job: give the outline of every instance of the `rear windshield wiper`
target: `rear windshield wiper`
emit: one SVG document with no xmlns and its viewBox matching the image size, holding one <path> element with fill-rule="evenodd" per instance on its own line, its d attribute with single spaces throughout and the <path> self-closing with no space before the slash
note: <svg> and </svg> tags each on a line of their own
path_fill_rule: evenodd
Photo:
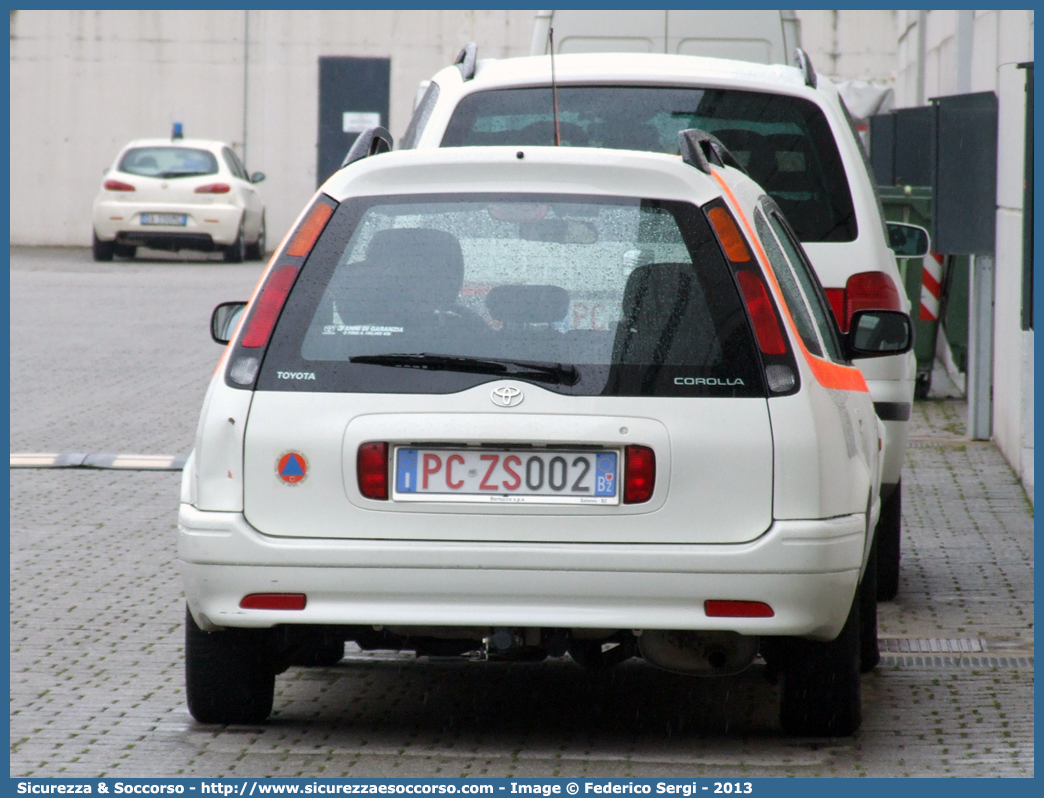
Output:
<svg viewBox="0 0 1044 798">
<path fill-rule="evenodd" d="M 537 381 L 573 386 L 579 381 L 579 373 L 575 366 L 558 363 L 549 363 L 444 355 L 427 353 L 403 354 L 391 353 L 379 355 L 367 355 L 350 357 L 348 362 L 361 364 L 500 375 L 525 378 Z"/>
</svg>

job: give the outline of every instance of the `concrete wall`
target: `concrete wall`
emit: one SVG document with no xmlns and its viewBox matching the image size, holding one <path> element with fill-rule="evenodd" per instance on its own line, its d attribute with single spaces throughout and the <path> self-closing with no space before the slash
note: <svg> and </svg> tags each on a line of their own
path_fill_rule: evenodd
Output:
<svg viewBox="0 0 1044 798">
<path fill-rule="evenodd" d="M 1021 331 L 1020 320 L 1022 301 L 1022 251 L 1025 83 L 1025 71 L 1015 68 L 1018 62 L 1033 60 L 1034 13 L 1026 10 L 974 11 L 971 36 L 970 92 L 994 91 L 999 100 L 997 213 L 996 222 L 993 393 L 993 437 L 1021 478 L 1032 500 L 1034 471 L 1033 420 L 1033 331 Z M 957 93 L 959 81 L 957 54 L 958 11 L 929 11 L 920 16 L 915 10 L 898 13 L 899 44 L 896 77 L 897 107 L 909 107 L 933 97 Z M 923 90 L 919 96 L 919 49 L 922 36 L 924 49 L 923 68 Z"/>
<path fill-rule="evenodd" d="M 897 10 L 797 10 L 796 15 L 800 21 L 802 45 L 819 73 L 843 79 L 890 83 L 895 72 L 897 43 Z"/>
<path fill-rule="evenodd" d="M 126 141 L 140 137 L 169 135 L 173 120 L 184 122 L 186 135 L 229 141 L 246 157 L 248 169 L 267 173 L 261 188 L 266 202 L 270 243 L 278 242 L 315 189 L 318 108 L 318 60 L 320 56 L 391 57 L 390 131 L 398 138 L 408 125 L 418 82 L 448 64 L 467 40 L 478 42 L 480 58 L 528 54 L 534 11 L 277 11 L 145 11 L 11 11 L 11 244 L 82 245 L 90 244 L 90 208 L 103 171 Z"/>
</svg>

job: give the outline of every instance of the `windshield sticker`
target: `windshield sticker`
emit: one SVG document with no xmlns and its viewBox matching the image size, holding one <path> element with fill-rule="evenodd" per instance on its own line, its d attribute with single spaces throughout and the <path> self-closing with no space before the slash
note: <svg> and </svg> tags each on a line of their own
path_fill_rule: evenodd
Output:
<svg viewBox="0 0 1044 798">
<path fill-rule="evenodd" d="M 400 327 L 369 325 L 353 325 L 333 324 L 331 325 L 325 325 L 323 329 L 323 335 L 335 335 L 339 334 L 349 336 L 389 336 L 403 332 L 404 328 Z"/>
<path fill-rule="evenodd" d="M 314 373 L 310 372 L 298 372 L 278 371 L 276 372 L 278 379 L 285 380 L 315 380 L 316 378 Z"/>
</svg>

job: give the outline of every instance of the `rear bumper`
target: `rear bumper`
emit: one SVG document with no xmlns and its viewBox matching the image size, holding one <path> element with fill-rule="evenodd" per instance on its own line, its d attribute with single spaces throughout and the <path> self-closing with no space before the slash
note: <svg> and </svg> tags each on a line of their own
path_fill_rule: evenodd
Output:
<svg viewBox="0 0 1044 798">
<path fill-rule="evenodd" d="M 143 203 L 139 202 L 103 200 L 95 204 L 93 214 L 94 230 L 100 241 L 118 240 L 125 243 L 147 246 L 162 244 L 161 249 L 197 249 L 212 250 L 217 246 L 229 246 L 236 238 L 244 211 L 242 207 L 232 204 Z M 141 213 L 173 213 L 186 215 L 186 225 L 180 226 L 142 225 Z"/>
<path fill-rule="evenodd" d="M 189 607 L 205 626 L 269 627 L 278 624 L 310 624 L 728 630 L 750 635 L 798 635 L 832 640 L 843 626 L 857 583 L 863 552 L 865 519 L 862 514 L 812 521 L 777 521 L 758 541 L 732 545 L 548 544 L 293 539 L 262 536 L 238 513 L 205 512 L 182 503 L 179 518 L 178 555 Z M 709 618 L 703 610 L 706 599 L 754 600 L 768 603 L 776 613 L 770 618 Z M 238 607 L 244 595 L 260 592 L 305 592 L 308 606 L 302 611 L 243 610 Z"/>
</svg>

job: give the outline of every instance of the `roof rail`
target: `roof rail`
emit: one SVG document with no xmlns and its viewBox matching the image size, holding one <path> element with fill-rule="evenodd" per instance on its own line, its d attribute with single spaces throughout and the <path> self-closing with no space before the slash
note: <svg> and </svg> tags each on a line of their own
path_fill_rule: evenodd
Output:
<svg viewBox="0 0 1044 798">
<path fill-rule="evenodd" d="M 340 167 L 342 169 L 354 162 L 374 155 L 390 151 L 393 146 L 393 137 L 384 127 L 370 127 L 360 133 L 346 155 Z"/>
<path fill-rule="evenodd" d="M 477 47 L 476 43 L 472 41 L 467 43 L 460 51 L 453 63 L 460 70 L 463 81 L 471 80 L 475 74 L 477 54 Z"/>
<path fill-rule="evenodd" d="M 718 138 L 707 132 L 699 129 L 687 129 L 678 132 L 678 138 L 681 155 L 684 162 L 708 174 L 712 164 L 720 167 L 729 166 L 747 174 L 746 170 Z"/>
<path fill-rule="evenodd" d="M 799 67 L 803 72 L 805 84 L 813 89 L 817 88 L 818 82 L 818 78 L 810 58 L 804 50 L 800 48 L 795 48 L 795 56 Z"/>
</svg>

